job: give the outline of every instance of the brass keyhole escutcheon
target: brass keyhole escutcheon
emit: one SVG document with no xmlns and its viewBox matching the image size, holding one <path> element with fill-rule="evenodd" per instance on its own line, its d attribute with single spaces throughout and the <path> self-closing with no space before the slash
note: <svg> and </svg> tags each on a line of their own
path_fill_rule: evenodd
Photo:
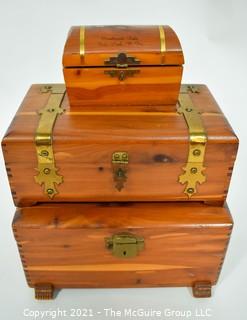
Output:
<svg viewBox="0 0 247 320">
<path fill-rule="evenodd" d="M 116 172 L 116 174 L 118 178 L 125 178 L 125 171 L 121 168 L 119 168 Z"/>
<path fill-rule="evenodd" d="M 139 253 L 141 251 L 144 249 L 144 238 L 134 235 L 130 233 L 119 233 L 121 234 L 116 234 L 111 237 L 109 237 L 105 238 L 105 242 L 106 248 L 112 252 L 113 256 L 115 256 L 119 258 L 127 258 L 136 257 Z"/>
<path fill-rule="evenodd" d="M 118 75 L 119 80 L 122 81 L 126 78 L 126 72 L 123 70 L 121 70 Z"/>
<path fill-rule="evenodd" d="M 140 71 L 139 69 L 131 69 L 125 68 L 123 69 L 116 69 L 104 70 L 104 74 L 106 74 L 113 78 L 116 77 L 120 80 L 118 81 L 123 81 L 128 77 L 132 77 L 137 74 L 141 72 Z"/>
</svg>

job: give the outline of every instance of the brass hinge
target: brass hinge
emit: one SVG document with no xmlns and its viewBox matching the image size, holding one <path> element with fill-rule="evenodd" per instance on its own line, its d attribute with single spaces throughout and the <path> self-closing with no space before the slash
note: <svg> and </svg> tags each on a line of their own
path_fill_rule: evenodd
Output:
<svg viewBox="0 0 247 320">
<path fill-rule="evenodd" d="M 44 107 L 38 112 L 40 116 L 38 127 L 35 134 L 36 154 L 37 152 L 38 167 L 37 169 L 38 173 L 35 177 L 35 182 L 43 186 L 44 194 L 48 196 L 51 200 L 58 192 L 55 186 L 63 183 L 63 177 L 57 173 L 58 169 L 56 168 L 55 159 L 54 155 L 52 142 L 53 134 L 53 129 L 58 115 L 61 115 L 64 111 L 61 107 L 62 102 L 65 94 L 65 86 L 60 84 L 56 84 L 54 85 L 46 85 L 40 88 L 42 93 L 50 93 L 48 101 L 45 107 Z"/>
<path fill-rule="evenodd" d="M 206 150 L 207 137 L 200 114 L 193 103 L 188 92 L 194 92 L 199 93 L 199 90 L 193 86 L 187 86 L 187 90 L 184 86 L 179 95 L 179 101 L 177 111 L 183 115 L 188 127 L 189 133 L 189 149 L 187 163 L 183 168 L 184 172 L 179 177 L 179 182 L 182 184 L 186 184 L 184 192 L 189 198 L 193 196 L 197 191 L 197 184 L 203 184 L 206 180 L 206 176 L 204 172 L 205 168 L 204 166 L 205 148 Z"/>
</svg>

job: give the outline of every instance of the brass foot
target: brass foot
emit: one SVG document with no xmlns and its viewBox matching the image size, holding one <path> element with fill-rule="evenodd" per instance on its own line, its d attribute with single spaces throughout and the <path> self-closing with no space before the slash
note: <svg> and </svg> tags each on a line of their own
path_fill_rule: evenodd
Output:
<svg viewBox="0 0 247 320">
<path fill-rule="evenodd" d="M 197 298 L 206 298 L 211 297 L 211 287 L 212 287 L 210 282 L 208 281 L 197 281 L 199 282 L 195 282 L 192 288 L 193 292 L 193 296 Z"/>
<path fill-rule="evenodd" d="M 39 283 L 41 284 L 36 284 L 34 289 L 35 291 L 35 298 L 39 300 L 49 300 L 53 299 L 54 289 L 52 285 L 53 284 L 47 284 Z"/>
</svg>

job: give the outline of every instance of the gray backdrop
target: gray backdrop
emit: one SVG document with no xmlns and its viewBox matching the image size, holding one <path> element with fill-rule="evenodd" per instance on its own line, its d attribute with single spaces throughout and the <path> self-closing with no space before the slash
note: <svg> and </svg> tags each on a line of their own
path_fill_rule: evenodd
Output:
<svg viewBox="0 0 247 320">
<path fill-rule="evenodd" d="M 27 287 L 16 246 L 11 230 L 11 222 L 15 210 L 11 197 L 2 157 L 0 154 L 0 189 L 1 193 L 0 232 L 0 319 L 33 319 L 31 311 L 49 310 L 55 311 L 59 308 L 69 313 L 72 308 L 92 308 L 95 313 L 109 307 L 120 311 L 126 308 L 151 308 L 160 310 L 167 309 L 180 311 L 187 310 L 194 314 L 188 319 L 246 319 L 245 312 L 247 293 L 247 263 L 246 244 L 247 240 L 246 184 L 247 136 L 246 119 L 247 115 L 246 98 L 246 61 L 247 57 L 246 34 L 247 21 L 246 17 L 247 1 L 199 0 L 184 1 L 172 0 L 136 0 L 115 1 L 111 0 L 42 0 L 38 1 L 30 0 L 0 0 L 0 49 L 1 54 L 0 85 L 0 135 L 2 137 L 31 83 L 63 82 L 61 56 L 66 35 L 70 25 L 91 24 L 169 24 L 175 29 L 181 40 L 185 56 L 184 82 L 207 84 L 225 113 L 240 139 L 240 148 L 231 184 L 228 200 L 235 222 L 233 235 L 220 279 L 211 299 L 195 300 L 187 288 L 170 288 L 118 290 L 62 290 L 55 301 L 47 302 L 34 301 L 33 291 Z M 42 318 L 46 319 L 70 319 L 74 317 L 51 314 Z M 209 308 L 210 317 L 195 317 L 196 310 L 205 312 Z M 171 317 L 167 311 L 166 319 L 183 319 L 181 312 Z M 92 319 L 106 319 L 103 313 Z M 149 319 L 142 317 L 135 317 L 135 319 Z"/>
</svg>

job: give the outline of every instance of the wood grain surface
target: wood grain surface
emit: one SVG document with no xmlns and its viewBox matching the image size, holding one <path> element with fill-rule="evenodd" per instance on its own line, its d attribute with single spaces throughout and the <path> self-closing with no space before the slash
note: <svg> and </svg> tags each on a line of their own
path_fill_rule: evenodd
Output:
<svg viewBox="0 0 247 320">
<path fill-rule="evenodd" d="M 224 258 L 232 227 L 232 219 L 226 206 L 222 207 L 207 206 L 199 203 L 116 203 L 106 204 L 87 204 L 41 205 L 33 207 L 17 209 L 13 224 L 13 228 L 20 252 L 25 272 L 29 286 L 34 287 L 38 284 L 47 283 L 56 288 L 73 287 L 138 287 L 161 286 L 193 286 L 194 283 L 206 281 L 212 284 L 216 283 Z M 143 250 L 135 257 L 125 259 L 114 257 L 111 252 L 105 246 L 105 238 L 123 232 L 128 232 L 144 238 L 145 245 Z"/>
<path fill-rule="evenodd" d="M 174 109 L 178 98 L 183 70 L 181 66 L 162 66 L 160 67 L 142 67 L 128 68 L 128 71 L 134 70 L 139 72 L 132 76 L 128 76 L 122 81 L 105 73 L 109 68 L 64 68 L 63 72 L 70 104 L 72 108 L 76 106 L 82 108 L 92 106 L 100 111 L 102 106 L 122 106 L 122 108 L 131 108 L 135 111 L 135 106 L 141 106 L 144 104 L 152 110 L 151 106 L 168 105 L 164 110 Z M 111 70 L 119 71 L 115 68 L 110 68 Z"/>
<path fill-rule="evenodd" d="M 53 134 L 53 145 L 57 168 L 60 174 L 64 176 L 64 183 L 58 187 L 59 193 L 53 200 L 49 200 L 39 185 L 35 183 L 34 177 L 37 173 L 37 160 L 34 139 L 39 120 L 38 111 L 47 103 L 50 93 L 40 93 L 41 85 L 33 85 L 30 89 L 12 122 L 2 142 L 7 171 L 14 200 L 17 206 L 26 206 L 40 202 L 54 201 L 59 202 L 102 201 L 187 201 L 188 197 L 184 193 L 184 186 L 178 182 L 179 175 L 183 172 L 183 168 L 187 161 L 189 141 L 188 130 L 184 117 L 176 112 L 165 112 L 160 109 L 150 113 L 145 111 L 145 107 L 137 112 L 128 112 L 104 109 L 100 112 L 93 111 L 81 112 L 80 108 L 71 110 L 66 96 L 62 106 L 66 110 L 64 114 L 58 117 Z M 231 127 L 205 85 L 199 85 L 200 93 L 190 93 L 191 98 L 200 112 L 208 137 L 206 149 L 205 161 L 207 181 L 198 187 L 198 193 L 193 196 L 190 201 L 219 201 L 223 202 L 226 197 L 238 146 L 238 140 Z M 127 151 L 129 155 L 128 178 L 121 192 L 116 189 L 114 183 L 111 163 L 112 153 L 118 151 Z"/>
</svg>

